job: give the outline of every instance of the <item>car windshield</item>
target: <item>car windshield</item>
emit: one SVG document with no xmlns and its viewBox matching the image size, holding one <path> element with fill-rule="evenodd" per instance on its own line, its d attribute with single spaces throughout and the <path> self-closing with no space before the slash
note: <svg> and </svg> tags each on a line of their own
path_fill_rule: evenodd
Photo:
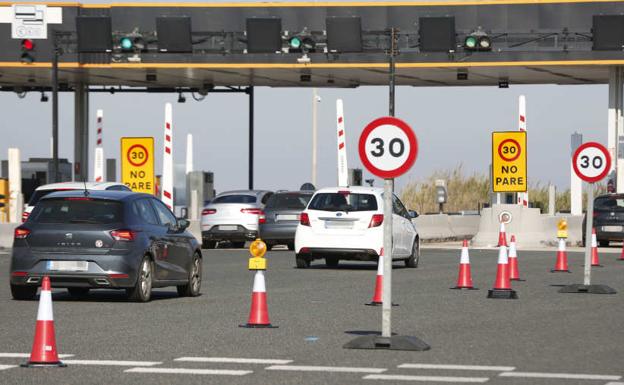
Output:
<svg viewBox="0 0 624 385">
<path fill-rule="evenodd" d="M 376 211 L 378 207 L 375 195 L 371 194 L 363 194 L 338 192 L 334 193 L 319 193 L 314 196 L 307 209 L 326 211 Z"/>
<path fill-rule="evenodd" d="M 36 206 L 37 203 L 45 196 L 54 192 L 62 191 L 75 190 L 73 189 L 51 189 L 49 190 L 39 190 L 34 192 L 31 197 L 28 203 L 29 206 Z"/>
<path fill-rule="evenodd" d="M 78 198 L 45 199 L 39 202 L 33 213 L 29 218 L 29 222 L 42 223 L 56 223 L 54 224 L 69 223 L 105 224 L 122 222 L 122 202 L 105 200 L 98 200 L 80 197 Z"/>
<path fill-rule="evenodd" d="M 624 197 L 599 197 L 594 201 L 595 209 L 614 210 L 624 210 Z"/>
<path fill-rule="evenodd" d="M 224 195 L 215 198 L 211 203 L 213 204 L 232 203 L 236 204 L 241 203 L 256 203 L 256 197 L 251 195 Z"/>
<path fill-rule="evenodd" d="M 266 205 L 266 209 L 285 209 L 300 210 L 304 210 L 311 198 L 312 194 L 288 193 L 279 193 L 273 195 L 269 200 Z"/>
</svg>

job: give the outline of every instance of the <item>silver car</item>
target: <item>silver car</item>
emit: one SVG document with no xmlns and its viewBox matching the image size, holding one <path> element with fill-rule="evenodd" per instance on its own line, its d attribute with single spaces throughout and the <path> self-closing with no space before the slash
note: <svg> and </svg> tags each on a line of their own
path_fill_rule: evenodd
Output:
<svg viewBox="0 0 624 385">
<path fill-rule="evenodd" d="M 269 248 L 279 244 L 287 245 L 289 250 L 294 250 L 294 244 L 295 232 L 300 220 L 300 214 L 306 207 L 313 194 L 313 191 L 278 191 L 269 199 L 264 209 L 264 219 L 260 217 L 260 236 Z"/>
<path fill-rule="evenodd" d="M 203 209 L 201 223 L 203 248 L 215 248 L 218 242 L 229 241 L 233 247 L 238 248 L 244 247 L 245 241 L 257 239 L 259 230 L 259 219 L 263 212 L 263 208 L 274 192 L 263 190 L 238 190 L 220 193 Z"/>
</svg>

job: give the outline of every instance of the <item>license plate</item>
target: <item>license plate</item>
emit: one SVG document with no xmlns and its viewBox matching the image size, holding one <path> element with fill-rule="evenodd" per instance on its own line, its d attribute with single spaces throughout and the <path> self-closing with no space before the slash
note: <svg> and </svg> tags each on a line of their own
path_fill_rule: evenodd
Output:
<svg viewBox="0 0 624 385">
<path fill-rule="evenodd" d="M 233 231 L 237 230 L 237 226 L 235 225 L 219 225 L 219 230 L 224 231 Z"/>
<path fill-rule="evenodd" d="M 325 227 L 327 228 L 340 229 L 349 229 L 353 228 L 353 222 L 351 221 L 326 221 L 325 223 Z"/>
<path fill-rule="evenodd" d="M 623 230 L 623 226 L 602 226 L 602 231 L 607 232 L 622 232 Z"/>
<path fill-rule="evenodd" d="M 76 272 L 81 271 L 88 271 L 88 261 L 47 261 L 47 269 L 51 271 L 72 271 Z"/>
<path fill-rule="evenodd" d="M 278 215 L 276 216 L 276 220 L 281 221 L 292 221 L 299 220 L 299 216 L 298 215 L 290 214 L 292 215 L 286 214 L 281 214 L 283 215 Z"/>
</svg>

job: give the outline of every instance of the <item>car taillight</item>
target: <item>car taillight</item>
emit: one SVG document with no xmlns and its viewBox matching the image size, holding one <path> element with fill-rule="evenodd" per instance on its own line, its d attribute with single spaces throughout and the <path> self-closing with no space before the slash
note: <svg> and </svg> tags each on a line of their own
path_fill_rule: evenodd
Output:
<svg viewBox="0 0 624 385">
<path fill-rule="evenodd" d="M 263 211 L 261 209 L 257 208 L 244 208 L 240 210 L 242 214 L 243 213 L 246 214 L 259 215 L 263 214 Z"/>
<path fill-rule="evenodd" d="M 372 217 L 368 227 L 371 228 L 380 226 L 383 222 L 384 217 L 383 214 L 374 214 Z"/>
<path fill-rule="evenodd" d="M 17 239 L 23 239 L 27 238 L 31 231 L 27 229 L 17 227 L 14 231 L 14 238 Z"/>
<path fill-rule="evenodd" d="M 214 214 L 218 211 L 215 209 L 205 209 L 203 210 L 202 211 L 202 215 L 207 215 Z"/>
<path fill-rule="evenodd" d="M 304 226 L 311 226 L 309 218 L 309 215 L 306 213 L 301 213 L 300 216 L 300 224 Z"/>
<path fill-rule="evenodd" d="M 70 201 L 89 201 L 93 200 L 92 198 L 84 197 L 68 197 L 64 199 Z"/>
<path fill-rule="evenodd" d="M 22 223 L 27 221 L 25 220 L 27 220 L 29 216 L 29 212 L 23 212 L 21 217 Z"/>
<path fill-rule="evenodd" d="M 258 217 L 259 224 L 263 224 L 266 223 L 266 216 L 264 212 L 262 211 L 260 211 L 259 218 Z"/>
<path fill-rule="evenodd" d="M 111 236 L 117 241 L 131 241 L 135 240 L 136 232 L 129 230 L 114 230 L 110 232 Z"/>
<path fill-rule="evenodd" d="M 599 215 L 599 213 L 595 211 L 593 213 L 593 218 L 597 218 Z"/>
</svg>

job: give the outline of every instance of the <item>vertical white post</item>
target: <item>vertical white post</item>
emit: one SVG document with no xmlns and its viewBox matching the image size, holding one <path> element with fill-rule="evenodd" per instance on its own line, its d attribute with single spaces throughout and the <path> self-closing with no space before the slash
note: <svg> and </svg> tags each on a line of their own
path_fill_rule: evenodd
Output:
<svg viewBox="0 0 624 385">
<path fill-rule="evenodd" d="M 94 182 L 103 182 L 105 173 L 104 167 L 105 167 L 103 148 L 103 110 L 98 109 L 96 113 L 96 144 L 94 160 Z"/>
<path fill-rule="evenodd" d="M 337 115 L 337 150 L 338 172 L 338 186 L 343 187 L 348 186 L 348 171 L 346 147 L 346 137 L 344 117 L 343 104 L 342 99 L 337 99 L 336 103 Z"/>
<path fill-rule="evenodd" d="M 14 223 L 20 223 L 23 209 L 23 202 L 21 186 L 22 182 L 21 169 L 20 150 L 17 148 L 8 148 L 8 166 L 9 188 L 9 222 Z"/>
<path fill-rule="evenodd" d="M 384 268 L 384 275 L 382 283 L 382 337 L 387 338 L 391 338 L 391 316 L 392 298 L 391 294 L 392 282 L 392 267 L 393 257 L 392 253 L 393 241 L 392 237 L 393 215 L 393 179 L 384 179 L 384 194 L 383 198 L 384 204 L 384 214 L 383 227 L 384 236 L 383 240 Z"/>
<path fill-rule="evenodd" d="M 311 182 L 316 188 L 317 184 L 317 127 L 317 104 L 319 101 L 317 90 L 317 88 L 315 87 L 312 94 L 312 153 L 311 168 L 312 166 L 311 175 Z"/>
<path fill-rule="evenodd" d="M 551 184 L 550 183 L 548 190 L 549 194 L 548 205 L 548 214 L 552 216 L 556 215 L 555 214 L 556 208 L 556 186 Z"/>
<path fill-rule="evenodd" d="M 584 285 L 590 285 L 591 277 L 591 255 L 592 241 L 593 217 L 593 195 L 594 183 L 587 183 L 587 212 L 586 227 L 585 248 Z"/>
<path fill-rule="evenodd" d="M 623 86 L 623 76 L 621 67 L 613 67 L 609 69 L 608 100 L 608 124 L 607 147 L 612 160 L 612 167 L 611 171 L 615 171 L 616 177 L 616 191 L 619 193 L 624 192 L 624 172 L 617 172 L 620 168 L 624 168 L 624 154 L 619 153 L 618 148 L 619 138 L 624 135 L 624 120 L 622 111 L 624 107 Z M 621 161 L 619 158 L 623 158 Z"/>
<path fill-rule="evenodd" d="M 187 134 L 186 161 L 186 175 L 194 170 L 193 157 L 193 138 L 192 134 Z"/>
<path fill-rule="evenodd" d="M 571 215 L 582 215 L 582 180 L 578 177 L 574 171 L 572 164 L 572 157 L 577 148 L 583 143 L 582 134 L 574 133 L 571 137 L 571 144 L 570 167 L 570 193 L 571 211 Z"/>
<path fill-rule="evenodd" d="M 519 131 L 527 131 L 527 123 L 526 118 L 527 120 L 526 109 L 526 99 L 524 95 L 520 95 L 519 98 Z M 521 192 L 517 194 L 517 204 L 521 205 L 528 208 L 529 196 L 528 189 L 527 192 Z"/>
<path fill-rule="evenodd" d="M 173 138 L 172 107 L 171 103 L 166 103 L 165 108 L 165 113 L 163 157 L 163 170 L 161 180 L 161 200 L 172 210 L 174 209 L 173 194 Z"/>
</svg>

